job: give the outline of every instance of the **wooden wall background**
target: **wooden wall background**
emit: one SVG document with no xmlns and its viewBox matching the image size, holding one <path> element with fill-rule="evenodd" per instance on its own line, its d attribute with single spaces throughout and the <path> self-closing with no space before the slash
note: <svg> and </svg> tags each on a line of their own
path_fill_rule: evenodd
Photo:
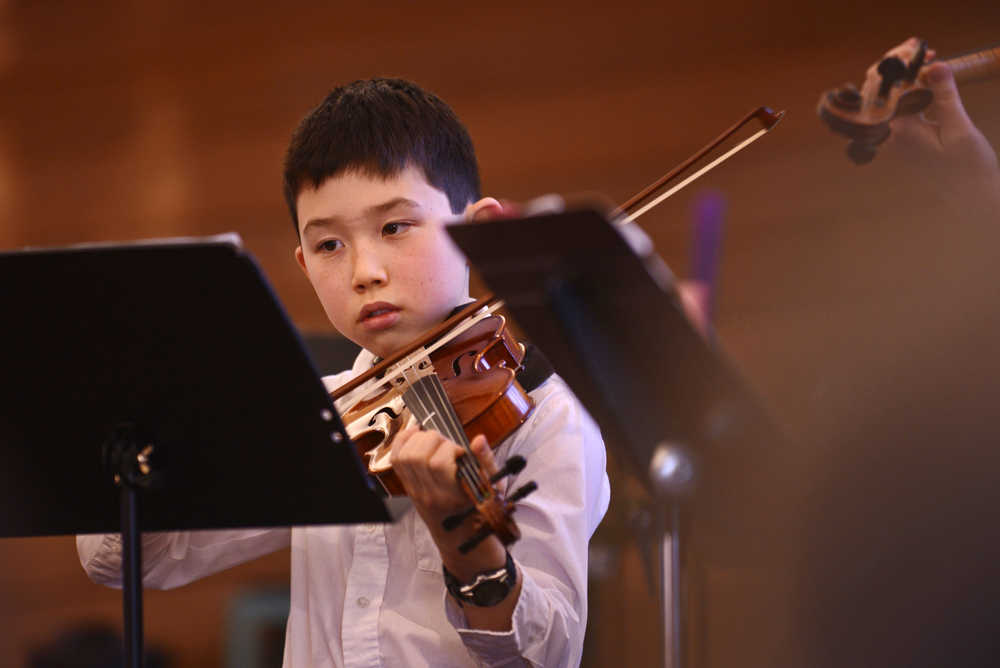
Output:
<svg viewBox="0 0 1000 668">
<path fill-rule="evenodd" d="M 287 139 L 296 122 L 335 84 L 376 75 L 404 76 L 442 95 L 464 119 L 477 143 L 486 192 L 518 201 L 549 192 L 599 191 L 619 202 L 692 152 L 756 105 L 787 109 L 788 116 L 774 133 L 644 220 L 661 254 L 681 275 L 685 272 L 690 205 L 701 188 L 719 190 L 729 203 L 717 327 L 725 349 L 792 433 L 803 434 L 823 410 L 825 379 L 822 360 L 844 306 L 865 293 L 876 246 L 889 252 L 899 240 L 884 239 L 885 224 L 919 213 L 917 185 L 906 181 L 892 156 L 860 170 L 845 161 L 842 142 L 819 125 L 813 109 L 821 91 L 849 80 L 860 82 L 864 69 L 887 48 L 913 33 L 926 37 L 945 55 L 993 45 L 1000 37 L 1000 5 L 992 0 L 954 0 L 928 9 L 907 1 L 816 3 L 786 0 L 701 2 L 460 3 L 448 1 L 292 4 L 174 0 L 99 0 L 92 2 L 0 0 L 0 248 L 238 231 L 259 260 L 298 325 L 305 331 L 330 331 L 322 312 L 292 259 L 294 240 L 280 193 L 280 165 Z M 20 666 L 27 650 L 70 623 L 85 619 L 120 620 L 120 594 L 89 584 L 78 565 L 72 538 L 0 539 L 0 665 Z M 172 648 L 183 666 L 213 666 L 221 663 L 223 614 L 233 594 L 249 584 L 287 580 L 287 554 L 278 554 L 177 591 L 146 594 L 148 641 Z M 592 614 L 587 665 L 645 665 L 656 661 L 655 626 L 636 551 L 622 542 L 613 575 L 625 583 L 621 593 L 602 592 Z M 994 145 L 1000 145 L 1000 83 L 971 85 L 964 92 L 967 108 Z M 39 304 L 41 318 L 59 304 Z"/>
</svg>

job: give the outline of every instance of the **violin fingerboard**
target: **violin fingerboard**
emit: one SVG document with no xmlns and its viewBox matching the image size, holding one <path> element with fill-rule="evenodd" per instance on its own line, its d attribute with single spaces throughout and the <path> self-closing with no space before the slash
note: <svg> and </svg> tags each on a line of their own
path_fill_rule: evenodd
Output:
<svg viewBox="0 0 1000 668">
<path fill-rule="evenodd" d="M 468 447 L 468 442 L 462 424 L 448 398 L 439 377 L 435 374 L 429 374 L 413 380 L 403 394 L 404 401 L 422 428 L 435 430 L 456 443 Z"/>
</svg>

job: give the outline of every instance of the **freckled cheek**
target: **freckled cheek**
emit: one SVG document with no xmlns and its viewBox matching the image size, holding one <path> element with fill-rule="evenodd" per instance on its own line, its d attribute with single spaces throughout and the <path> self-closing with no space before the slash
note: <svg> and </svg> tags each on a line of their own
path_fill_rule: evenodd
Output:
<svg viewBox="0 0 1000 668">
<path fill-rule="evenodd" d="M 464 273 L 464 269 L 466 262 L 464 255 L 447 239 L 443 238 L 439 240 L 433 253 L 434 260 L 443 271 L 446 267 L 448 275 L 459 273 Z"/>
<path fill-rule="evenodd" d="M 314 290 L 328 316 L 338 327 L 342 325 L 345 317 L 340 311 L 346 305 L 345 293 L 350 291 L 349 286 L 340 272 L 328 269 L 324 270 L 318 268 L 309 274 Z"/>
<path fill-rule="evenodd" d="M 332 266 L 326 263 L 317 263 L 311 274 L 314 278 L 314 283 L 325 286 L 327 290 L 339 288 L 345 284 L 345 280 L 348 281 L 345 270 L 339 265 Z"/>
</svg>

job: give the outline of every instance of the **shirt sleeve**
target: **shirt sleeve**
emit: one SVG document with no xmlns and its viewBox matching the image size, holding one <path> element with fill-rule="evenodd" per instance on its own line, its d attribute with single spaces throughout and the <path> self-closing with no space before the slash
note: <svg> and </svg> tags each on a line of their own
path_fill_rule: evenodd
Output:
<svg viewBox="0 0 1000 668">
<path fill-rule="evenodd" d="M 499 461 L 516 453 L 526 458 L 527 466 L 507 488 L 511 491 L 533 479 L 538 485 L 538 490 L 521 501 L 514 516 L 523 536 L 510 548 L 523 582 L 509 632 L 495 632 L 467 628 L 462 608 L 445 594 L 446 615 L 474 659 L 482 666 L 577 666 L 581 660 L 587 617 L 587 569 L 589 540 L 607 510 L 610 498 L 605 448 L 597 426 L 558 376 L 554 376 L 531 395 L 537 400 L 534 413 L 509 442 L 498 449 Z"/>
<path fill-rule="evenodd" d="M 288 546 L 290 542 L 290 528 L 276 529 L 191 531 L 183 532 L 151 532 L 142 534 L 142 566 L 144 586 L 161 589 L 174 588 Z M 81 563 L 88 576 L 96 583 L 118 588 L 122 587 L 122 547 L 120 534 L 77 535 L 77 549 Z"/>
</svg>

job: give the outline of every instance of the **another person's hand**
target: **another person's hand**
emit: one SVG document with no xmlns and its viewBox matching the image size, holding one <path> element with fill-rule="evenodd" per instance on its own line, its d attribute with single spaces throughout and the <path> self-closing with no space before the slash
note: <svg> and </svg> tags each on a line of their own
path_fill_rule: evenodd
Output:
<svg viewBox="0 0 1000 668">
<path fill-rule="evenodd" d="M 1000 203 L 1000 168 L 996 152 L 966 112 L 951 69 L 945 62 L 933 62 L 934 50 L 928 50 L 927 57 L 930 63 L 921 69 L 920 80 L 933 92 L 933 101 L 924 113 L 898 117 L 891 122 L 891 135 L 881 151 L 888 153 L 894 153 L 908 165 L 926 176 L 931 187 L 937 186 L 953 198 L 958 199 L 982 197 L 994 203 Z M 884 57 L 896 56 L 908 63 L 919 48 L 919 39 L 911 38 L 887 52 Z M 877 85 L 878 76 L 876 63 L 869 69 L 863 92 Z"/>
<path fill-rule="evenodd" d="M 677 288 L 683 309 L 688 319 L 699 333 L 706 338 L 711 338 L 711 286 L 704 281 L 689 279 L 678 281 Z"/>
<path fill-rule="evenodd" d="M 964 108 L 952 71 L 946 63 L 940 61 L 924 66 L 919 79 L 933 92 L 933 102 L 925 113 L 897 118 L 892 123 L 892 133 L 889 141 L 900 150 L 907 151 L 922 158 L 938 160 L 953 168 L 981 172 L 994 179 L 1000 172 L 996 152 L 979 129 L 975 126 Z M 886 55 L 897 55 L 905 61 L 912 57 L 919 45 L 917 38 L 912 38 L 891 51 Z M 929 51 L 929 56 L 933 57 L 935 51 Z"/>
</svg>

